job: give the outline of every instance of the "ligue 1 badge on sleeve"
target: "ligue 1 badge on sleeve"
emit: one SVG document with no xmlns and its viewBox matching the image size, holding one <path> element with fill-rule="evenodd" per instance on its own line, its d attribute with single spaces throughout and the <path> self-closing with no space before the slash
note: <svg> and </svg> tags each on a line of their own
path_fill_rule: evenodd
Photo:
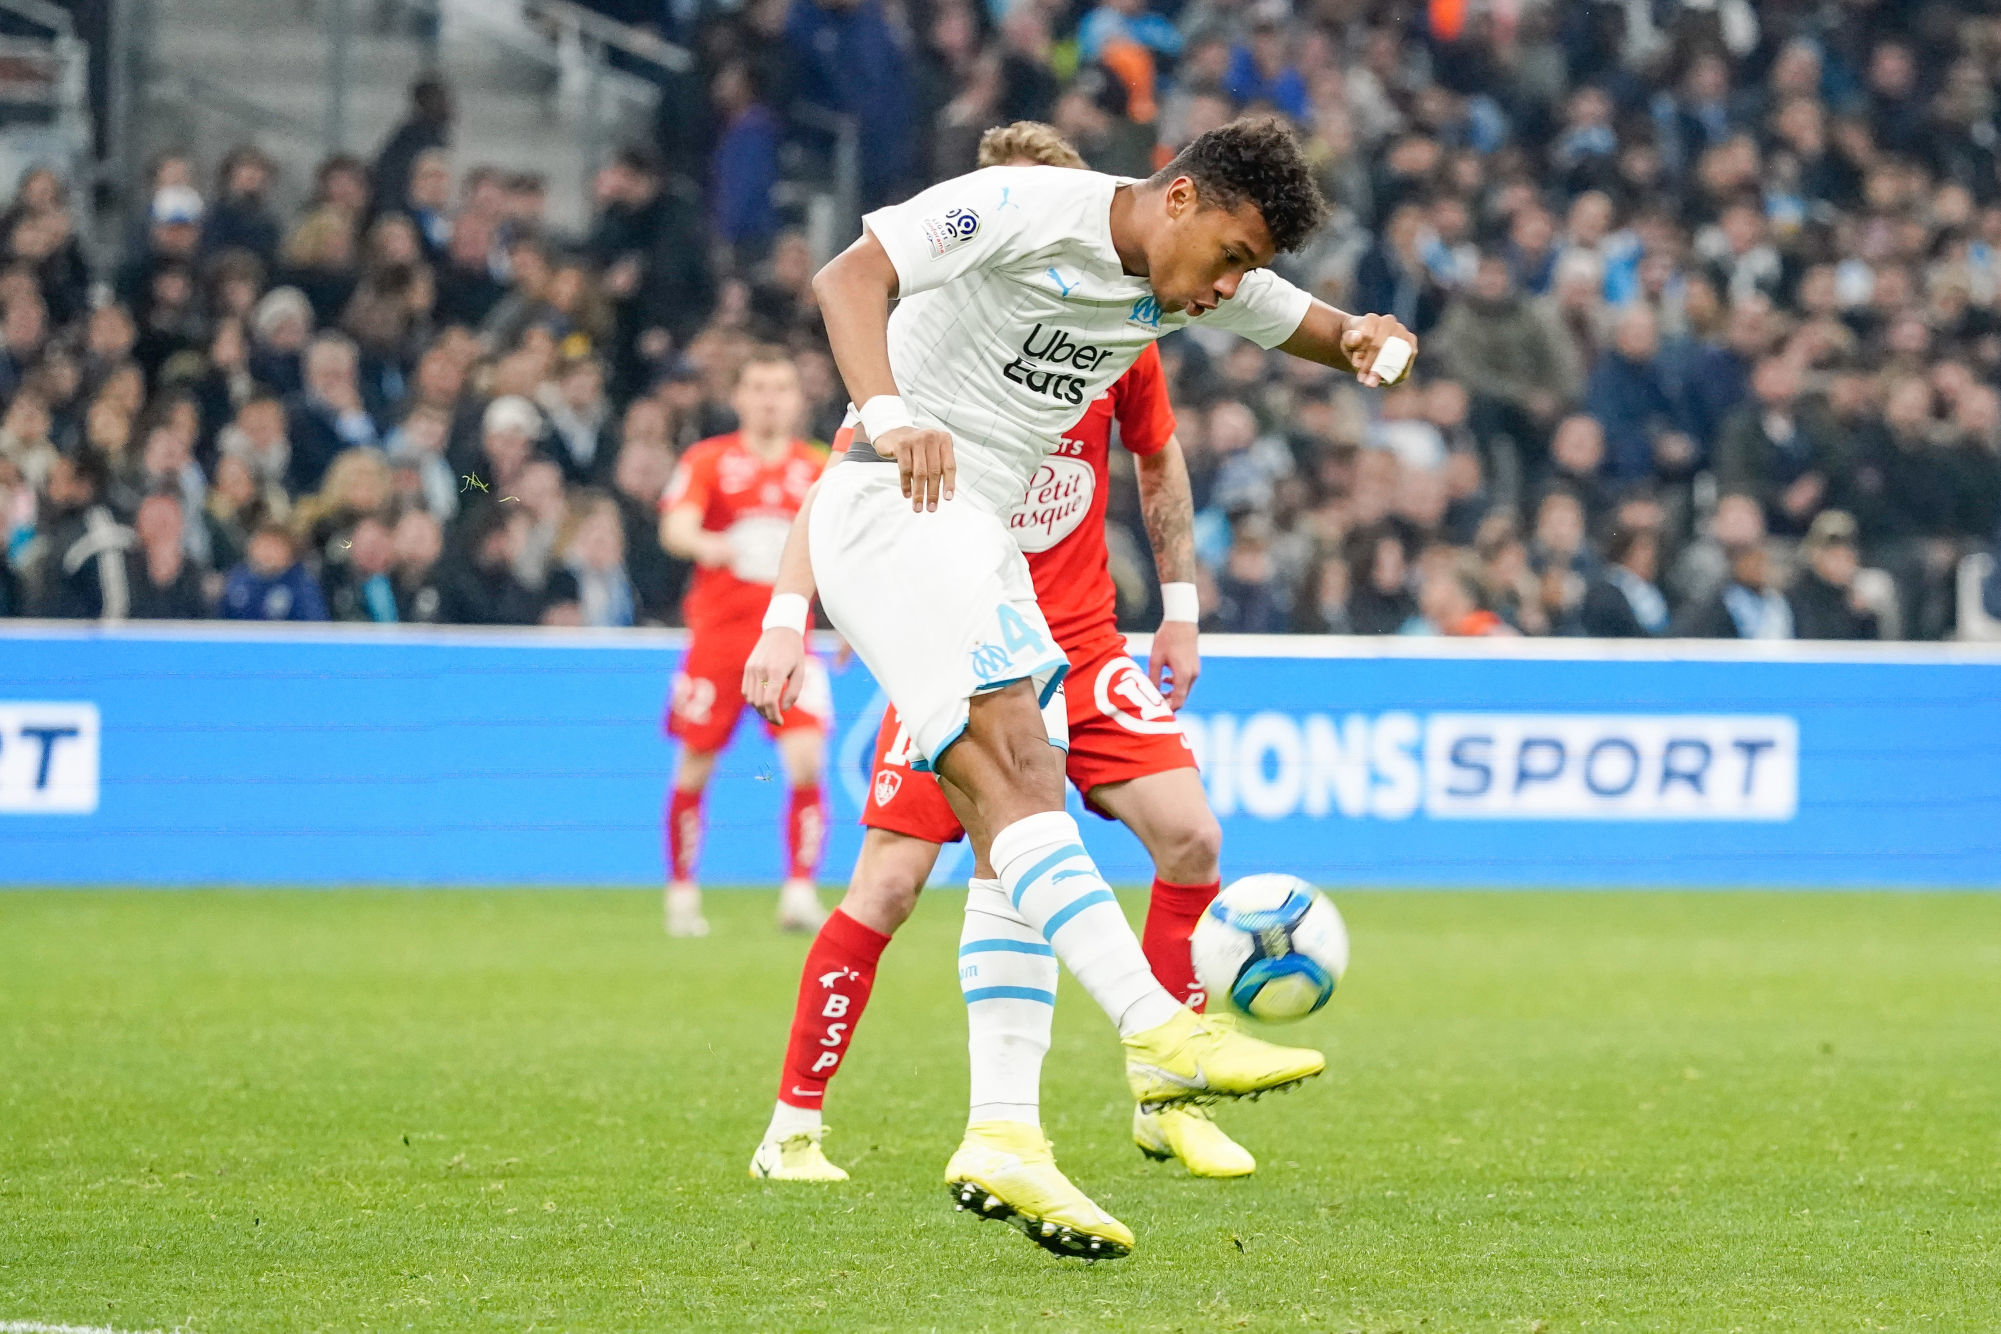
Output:
<svg viewBox="0 0 2001 1334">
<path fill-rule="evenodd" d="M 977 212 L 970 208 L 961 207 L 950 210 L 941 216 L 926 219 L 923 225 L 931 258 L 938 259 L 973 238 L 981 225 Z"/>
</svg>

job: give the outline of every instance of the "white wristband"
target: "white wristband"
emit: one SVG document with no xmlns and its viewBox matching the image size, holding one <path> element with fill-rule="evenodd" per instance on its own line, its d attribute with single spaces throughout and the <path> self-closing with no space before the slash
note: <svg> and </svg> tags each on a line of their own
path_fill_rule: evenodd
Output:
<svg viewBox="0 0 2001 1334">
<path fill-rule="evenodd" d="M 762 629 L 783 628 L 792 630 L 804 636 L 810 603 L 806 597 L 795 593 L 773 593 L 762 621 Z"/>
<path fill-rule="evenodd" d="M 860 406 L 860 420 L 868 439 L 872 442 L 878 440 L 891 431 L 911 427 L 913 421 L 901 398 L 896 395 L 875 395 Z"/>
<path fill-rule="evenodd" d="M 1200 615 L 1198 587 L 1191 582 L 1170 582 L 1161 584 L 1162 621 L 1167 622 L 1199 623 Z"/>
</svg>

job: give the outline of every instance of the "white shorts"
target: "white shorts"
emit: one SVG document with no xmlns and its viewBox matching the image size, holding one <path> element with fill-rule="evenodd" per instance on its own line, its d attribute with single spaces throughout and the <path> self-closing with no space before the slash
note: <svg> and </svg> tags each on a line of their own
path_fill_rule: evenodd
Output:
<svg viewBox="0 0 2001 1334">
<path fill-rule="evenodd" d="M 1060 686 L 1068 662 L 1040 612 L 1025 559 L 1000 518 L 961 494 L 932 512 L 913 512 L 893 463 L 850 461 L 831 469 L 821 481 L 809 520 L 809 549 L 822 608 L 888 694 L 924 762 L 912 766 L 927 769 L 967 727 L 970 698 L 1016 681 L 1033 681 L 1044 716 L 1053 743 L 1065 744 Z"/>
</svg>

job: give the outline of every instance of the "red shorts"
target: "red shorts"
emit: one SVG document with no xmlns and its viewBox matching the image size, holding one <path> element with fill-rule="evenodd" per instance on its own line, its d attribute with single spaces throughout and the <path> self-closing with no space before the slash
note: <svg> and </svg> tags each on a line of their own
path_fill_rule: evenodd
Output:
<svg viewBox="0 0 2001 1334">
<path fill-rule="evenodd" d="M 746 703 L 742 693 L 742 672 L 762 630 L 753 622 L 746 633 L 736 630 L 696 632 L 680 670 L 674 677 L 665 724 L 667 732 L 695 752 L 719 752 L 728 743 Z M 832 713 L 830 687 L 823 662 L 809 654 L 806 660 L 805 681 L 800 697 L 778 726 L 764 724 L 768 734 L 807 729 L 824 730 Z"/>
<path fill-rule="evenodd" d="M 1069 730 L 1067 778 L 1087 799 L 1095 787 L 1183 768 L 1195 769 L 1195 757 L 1171 711 L 1146 676 L 1115 639 L 1084 661 L 1074 658 L 1064 686 Z M 860 823 L 940 844 L 959 840 L 964 832 L 932 775 L 909 768 L 916 751 L 893 707 L 886 712 L 878 735 L 871 785 Z"/>
</svg>

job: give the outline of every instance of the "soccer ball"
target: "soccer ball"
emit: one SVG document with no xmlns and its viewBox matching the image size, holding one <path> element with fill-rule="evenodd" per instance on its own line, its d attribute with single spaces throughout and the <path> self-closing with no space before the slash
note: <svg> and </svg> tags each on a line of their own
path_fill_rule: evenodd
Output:
<svg viewBox="0 0 2001 1334">
<path fill-rule="evenodd" d="M 1195 973 L 1212 1006 L 1222 1004 L 1259 1020 L 1277 1022 L 1297 1020 L 1320 1009 L 1330 999 L 1348 963 L 1349 946 L 1345 924 L 1330 898 L 1308 882 L 1286 874 L 1261 874 L 1242 878 L 1222 889 L 1192 931 L 1191 949 Z"/>
</svg>

